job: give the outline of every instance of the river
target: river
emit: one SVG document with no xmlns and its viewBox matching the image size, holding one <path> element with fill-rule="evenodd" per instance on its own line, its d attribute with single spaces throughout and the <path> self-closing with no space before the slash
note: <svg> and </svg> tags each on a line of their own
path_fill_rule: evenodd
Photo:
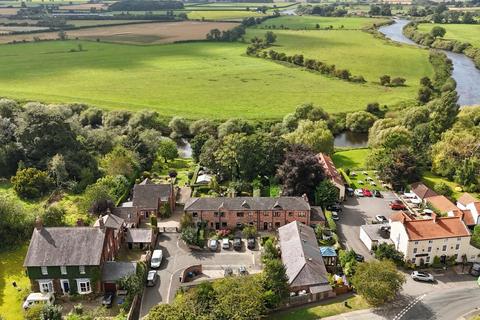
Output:
<svg viewBox="0 0 480 320">
<path fill-rule="evenodd" d="M 473 61 L 465 55 L 451 52 L 449 51 L 444 51 L 453 64 L 452 78 L 456 81 L 457 85 L 456 91 L 457 91 L 459 98 L 458 102 L 460 106 L 480 105 L 480 70 L 476 68 Z M 379 31 L 389 38 L 394 41 L 411 45 L 420 46 L 402 34 L 403 33 L 403 27 L 410 21 L 403 19 L 395 19 L 395 23 L 390 25 L 379 28 Z"/>
</svg>

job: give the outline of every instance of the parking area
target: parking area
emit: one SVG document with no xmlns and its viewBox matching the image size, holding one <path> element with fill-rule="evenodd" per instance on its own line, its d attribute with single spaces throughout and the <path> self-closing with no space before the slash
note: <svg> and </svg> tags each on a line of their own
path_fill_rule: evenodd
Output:
<svg viewBox="0 0 480 320">
<path fill-rule="evenodd" d="M 340 218 L 337 222 L 337 232 L 341 243 L 345 248 L 354 250 L 358 253 L 361 254 L 368 260 L 372 258 L 370 253 L 360 239 L 359 234 L 361 225 L 367 224 L 371 224 L 376 215 L 383 215 L 388 219 L 394 211 L 390 209 L 389 204 L 391 201 L 399 199 L 394 193 L 389 191 L 382 191 L 383 198 L 369 197 L 347 197 L 347 200 L 343 204 L 343 211 L 339 214 Z"/>
<path fill-rule="evenodd" d="M 231 268 L 235 271 L 243 265 L 249 273 L 257 272 L 260 268 L 260 252 L 257 240 L 257 245 L 255 249 L 251 250 L 246 247 L 246 240 L 243 239 L 242 249 L 238 251 L 234 250 L 231 243 L 229 249 L 222 249 L 220 242 L 216 252 L 208 251 L 194 251 L 189 249 L 180 239 L 180 234 L 174 233 L 163 233 L 159 236 L 156 248 L 163 250 L 163 260 L 161 265 L 157 272 L 159 276 L 159 281 L 152 287 L 147 287 L 144 292 L 141 310 L 141 317 L 145 316 L 152 307 L 160 303 L 168 303 L 173 299 L 177 290 L 180 286 L 180 278 L 184 269 L 190 266 L 201 264 L 205 269 L 210 270 L 203 275 L 204 279 L 223 274 L 224 269 Z"/>
</svg>

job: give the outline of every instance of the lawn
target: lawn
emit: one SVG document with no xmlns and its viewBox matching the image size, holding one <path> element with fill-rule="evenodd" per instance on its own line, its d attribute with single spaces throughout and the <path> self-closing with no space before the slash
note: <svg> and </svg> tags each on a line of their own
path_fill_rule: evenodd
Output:
<svg viewBox="0 0 480 320">
<path fill-rule="evenodd" d="M 30 283 L 24 272 L 23 263 L 28 247 L 29 246 L 26 245 L 0 253 L 0 315 L 6 320 L 19 320 L 23 319 L 22 305 L 23 297 L 29 289 Z M 18 288 L 14 288 L 12 282 L 16 282 Z"/>
<path fill-rule="evenodd" d="M 350 150 L 337 152 L 333 154 L 332 159 L 334 163 L 337 168 L 354 170 L 352 169 L 362 169 L 366 168 L 366 163 L 369 150 L 367 147 L 362 149 L 352 149 Z"/>
<path fill-rule="evenodd" d="M 434 26 L 441 26 L 447 31 L 444 37 L 446 39 L 453 39 L 458 40 L 464 42 L 469 42 L 474 46 L 480 48 L 480 24 L 473 25 L 467 24 L 419 24 L 418 30 L 427 33 L 429 33 Z"/>
<path fill-rule="evenodd" d="M 157 176 L 160 181 L 165 182 L 169 179 L 168 175 L 171 170 L 175 170 L 177 173 L 176 181 L 176 185 L 183 187 L 189 181 L 188 176 L 188 172 L 193 172 L 195 169 L 195 164 L 191 158 L 177 158 L 173 160 L 165 163 L 163 159 L 157 159 L 152 169 L 151 173 L 155 176 Z"/>
<path fill-rule="evenodd" d="M 386 74 L 392 77 L 401 77 L 406 79 L 406 86 L 392 89 L 396 95 L 405 99 L 416 96 L 419 86 L 419 81 L 423 76 L 433 76 L 433 68 L 429 62 L 428 51 L 409 46 L 402 46 L 394 45 L 379 39 L 374 38 L 371 34 L 358 30 L 309 30 L 305 31 L 283 30 L 277 30 L 273 31 L 277 36 L 277 41 L 272 49 L 279 52 L 284 52 L 289 55 L 302 54 L 307 58 L 316 59 L 329 64 L 333 64 L 339 69 L 348 69 L 352 75 L 362 75 L 367 81 L 378 83 L 380 77 Z M 249 39 L 256 35 L 263 36 L 264 30 L 253 29 L 247 33 Z"/>
<path fill-rule="evenodd" d="M 343 29 L 360 29 L 367 26 L 384 22 L 389 19 L 364 18 L 358 17 L 351 17 L 347 18 L 335 17 L 305 16 L 282 16 L 277 18 L 267 20 L 257 27 L 260 28 L 270 27 L 280 28 L 283 26 L 290 29 L 315 29 L 318 23 L 321 29 L 327 28 L 331 26 L 335 29 L 340 29 L 343 25 Z"/>
<path fill-rule="evenodd" d="M 366 309 L 370 307 L 361 296 L 354 296 L 347 299 L 339 301 L 336 298 L 334 301 L 323 303 L 320 305 L 312 307 L 311 306 L 296 308 L 290 311 L 287 311 L 272 315 L 267 319 L 276 320 L 294 320 L 298 319 L 305 320 L 311 320 L 338 315 L 344 313 L 351 312 L 357 310 Z M 345 304 L 345 300 L 348 304 L 348 308 Z"/>
<path fill-rule="evenodd" d="M 204 42 L 162 45 L 140 46 L 69 40 L 0 46 L 0 58 L 2 62 L 0 73 L 0 86 L 4 97 L 58 103 L 80 102 L 98 106 L 107 109 L 127 109 L 133 111 L 148 109 L 157 111 L 164 116 L 182 116 L 190 119 L 203 118 L 223 119 L 240 116 L 249 119 L 280 119 L 300 104 L 310 102 L 321 105 L 327 112 L 348 112 L 362 109 L 373 99 L 381 104 L 396 104 L 413 97 L 410 88 L 386 88 L 371 84 L 357 84 L 330 78 L 298 68 L 287 66 L 260 58 L 249 57 L 244 54 L 246 45 L 241 43 L 212 43 Z M 80 43 L 84 47 L 82 52 L 72 52 Z"/>
<path fill-rule="evenodd" d="M 453 192 L 452 196 L 455 200 L 459 198 L 464 192 L 462 191 L 458 191 L 454 190 L 458 187 L 462 188 L 461 187 L 460 185 L 447 179 L 437 175 L 429 171 L 424 171 L 422 174 L 422 180 L 429 188 L 434 189 L 435 185 L 442 182 L 446 184 L 450 187 Z M 480 199 L 480 194 L 478 193 L 470 193 L 476 197 Z"/>
</svg>

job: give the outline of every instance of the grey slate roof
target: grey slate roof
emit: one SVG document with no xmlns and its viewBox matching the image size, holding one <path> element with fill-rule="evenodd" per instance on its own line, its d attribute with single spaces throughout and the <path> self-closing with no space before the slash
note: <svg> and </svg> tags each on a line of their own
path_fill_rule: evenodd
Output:
<svg viewBox="0 0 480 320">
<path fill-rule="evenodd" d="M 279 228 L 278 230 L 282 261 L 286 268 L 286 272 L 289 279 L 289 283 L 291 287 L 306 286 L 324 286 L 329 285 L 328 276 L 316 237 L 313 229 L 297 221 L 295 221 Z"/>
<path fill-rule="evenodd" d="M 133 274 L 135 275 L 137 262 L 121 262 L 109 261 L 104 264 L 102 272 L 102 282 L 115 282 L 121 279 L 126 276 Z"/>
<path fill-rule="evenodd" d="M 122 219 L 128 224 L 136 223 L 138 222 L 137 217 L 137 208 L 135 207 L 127 207 L 121 206 L 123 207 L 115 207 L 112 212 L 112 214 Z"/>
<path fill-rule="evenodd" d="M 151 243 L 153 238 L 153 233 L 152 229 L 148 228 L 131 228 L 127 230 L 126 237 L 126 242 L 131 243 Z"/>
<path fill-rule="evenodd" d="M 206 197 L 204 198 L 191 198 L 185 205 L 184 211 L 199 211 L 204 210 L 208 211 L 227 210 L 245 211 L 256 210 L 292 210 L 310 211 L 310 204 L 301 197 L 237 197 L 233 198 L 227 197 Z"/>
<path fill-rule="evenodd" d="M 108 214 L 101 217 L 104 223 L 104 226 L 108 228 L 119 229 L 123 226 L 124 222 L 124 219 L 112 214 Z M 95 220 L 94 227 L 99 227 L 100 225 L 99 221 L 100 217 L 99 219 Z"/>
<path fill-rule="evenodd" d="M 321 207 L 316 206 L 312 206 L 311 209 L 310 221 L 313 223 L 315 222 L 319 222 L 326 221 L 326 220 L 325 216 Z"/>
<path fill-rule="evenodd" d="M 171 184 L 154 184 L 148 179 L 146 179 L 139 184 L 134 185 L 133 192 L 133 206 L 135 207 L 151 209 L 158 209 L 159 200 L 167 201 L 171 195 L 172 191 L 172 187 Z"/>
<path fill-rule="evenodd" d="M 105 238 L 105 231 L 100 228 L 92 227 L 55 227 L 51 228 L 34 229 L 32 237 L 24 263 L 24 267 L 43 266 L 62 266 L 99 265 L 101 260 L 102 251 Z"/>
</svg>

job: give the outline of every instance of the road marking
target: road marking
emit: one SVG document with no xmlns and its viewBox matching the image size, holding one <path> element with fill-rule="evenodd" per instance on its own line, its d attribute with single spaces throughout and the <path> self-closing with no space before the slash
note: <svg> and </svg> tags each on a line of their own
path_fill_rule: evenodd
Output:
<svg viewBox="0 0 480 320">
<path fill-rule="evenodd" d="M 411 302 L 402 310 L 392 319 L 394 320 L 399 320 L 412 308 L 426 296 L 426 294 L 424 294 L 416 298 Z"/>
</svg>

